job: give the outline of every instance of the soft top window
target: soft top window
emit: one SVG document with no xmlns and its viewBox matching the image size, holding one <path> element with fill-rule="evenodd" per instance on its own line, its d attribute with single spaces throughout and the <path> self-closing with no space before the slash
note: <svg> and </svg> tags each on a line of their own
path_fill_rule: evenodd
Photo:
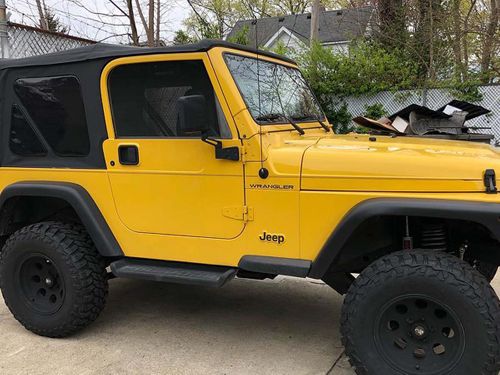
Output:
<svg viewBox="0 0 500 375">
<path fill-rule="evenodd" d="M 198 95 L 203 96 L 206 101 L 207 109 L 205 124 L 210 136 L 225 137 L 230 136 L 228 126 L 220 108 L 207 72 L 202 60 L 188 60 L 184 61 L 168 61 L 121 65 L 113 69 L 109 77 L 109 84 L 115 130 L 118 137 L 200 137 L 200 132 L 187 132 L 180 125 L 180 118 L 179 111 L 180 101 L 187 96 Z M 201 124 L 189 124 L 196 128 Z"/>
<path fill-rule="evenodd" d="M 61 156 L 85 156 L 89 153 L 90 145 L 85 113 L 79 82 L 74 76 L 58 76 L 54 77 L 26 78 L 16 80 L 14 90 L 35 126 L 55 153 Z"/>
<path fill-rule="evenodd" d="M 26 156 L 42 156 L 46 155 L 47 151 L 30 125 L 25 116 L 17 106 L 13 104 L 11 112 L 11 125 L 9 137 L 9 146 L 11 151 L 17 155 Z"/>
</svg>

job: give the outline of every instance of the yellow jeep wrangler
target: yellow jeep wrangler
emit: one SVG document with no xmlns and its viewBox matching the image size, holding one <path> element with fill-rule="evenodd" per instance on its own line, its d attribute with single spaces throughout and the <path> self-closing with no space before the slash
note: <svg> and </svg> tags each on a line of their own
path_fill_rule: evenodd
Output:
<svg viewBox="0 0 500 375">
<path fill-rule="evenodd" d="M 146 49 L 121 46 L 99 45 L 37 57 L 1 62 L 0 235 L 4 242 L 0 257 L 0 284 L 4 299 L 15 318 L 29 330 L 47 337 L 67 337 L 95 320 L 103 308 L 111 276 L 220 287 L 233 278 L 271 279 L 279 275 L 319 279 L 346 296 L 341 319 L 342 341 L 358 374 L 497 374 L 500 367 L 500 301 L 489 284 L 500 264 L 500 200 L 496 187 L 495 170 L 500 170 L 500 151 L 487 145 L 461 141 L 353 134 L 336 136 L 295 63 L 284 57 L 220 41 L 205 41 L 192 45 Z"/>
</svg>

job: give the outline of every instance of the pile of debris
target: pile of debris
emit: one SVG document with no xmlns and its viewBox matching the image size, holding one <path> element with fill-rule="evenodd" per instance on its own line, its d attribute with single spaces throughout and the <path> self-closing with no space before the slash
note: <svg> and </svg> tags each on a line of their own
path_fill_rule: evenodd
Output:
<svg viewBox="0 0 500 375">
<path fill-rule="evenodd" d="M 480 133 L 470 133 L 470 130 L 478 130 L 491 129 L 484 127 L 471 127 L 465 126 L 465 122 L 483 115 L 490 113 L 491 111 L 481 106 L 463 101 L 453 100 L 437 110 L 433 110 L 427 107 L 414 104 L 410 105 L 394 114 L 388 117 L 383 117 L 377 120 L 373 120 L 369 118 L 361 116 L 356 117 L 352 120 L 362 126 L 371 129 L 372 133 L 381 134 L 389 134 L 462 140 L 489 143 L 493 139 L 493 135 Z"/>
</svg>

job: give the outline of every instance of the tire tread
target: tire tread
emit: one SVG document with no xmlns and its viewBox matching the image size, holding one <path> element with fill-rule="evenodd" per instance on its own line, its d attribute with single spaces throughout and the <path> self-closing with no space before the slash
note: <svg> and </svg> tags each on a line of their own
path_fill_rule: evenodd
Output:
<svg viewBox="0 0 500 375">
<path fill-rule="evenodd" d="M 62 256 L 70 276 L 72 287 L 75 293 L 74 303 L 72 307 L 70 316 L 59 325 L 50 329 L 43 329 L 31 323 L 17 314 L 4 294 L 5 303 L 16 319 L 27 329 L 39 335 L 56 338 L 68 336 L 86 327 L 96 319 L 104 308 L 108 291 L 107 275 L 104 260 L 97 251 L 86 231 L 81 225 L 57 222 L 42 222 L 23 227 L 8 238 L 0 254 L 0 269 L 4 259 L 15 249 L 15 242 L 26 240 L 36 240 L 43 241 L 54 248 Z M 0 271 L 0 289 L 3 282 Z"/>
<path fill-rule="evenodd" d="M 490 375 L 498 375 L 500 368 L 500 304 L 497 296 L 487 280 L 467 263 L 450 254 L 432 251 L 416 250 L 397 252 L 384 256 L 367 267 L 353 283 L 345 297 L 341 315 L 341 328 L 342 342 L 350 362 L 357 374 L 365 375 L 370 374 L 368 367 L 362 361 L 352 337 L 354 328 L 349 317 L 358 313 L 357 303 L 363 300 L 373 287 L 386 280 L 411 276 L 424 276 L 430 278 L 435 278 L 444 283 L 456 288 L 475 306 L 482 316 L 488 334 L 489 344 L 488 360 L 479 371 L 478 374 Z"/>
</svg>

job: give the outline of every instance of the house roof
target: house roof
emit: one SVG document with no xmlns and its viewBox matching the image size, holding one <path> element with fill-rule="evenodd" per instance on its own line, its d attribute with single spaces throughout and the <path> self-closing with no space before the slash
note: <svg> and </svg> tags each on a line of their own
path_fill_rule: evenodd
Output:
<svg viewBox="0 0 500 375">
<path fill-rule="evenodd" d="M 367 30 L 374 9 L 371 7 L 364 7 L 360 8 L 356 8 L 322 11 L 319 16 L 319 34 L 318 38 L 320 43 L 333 43 L 347 41 L 355 38 L 364 35 Z M 305 13 L 303 14 L 263 18 L 256 20 L 245 20 L 237 21 L 227 38 L 228 39 L 238 34 L 243 28 L 248 27 L 248 32 L 247 37 L 251 46 L 263 46 L 284 26 L 305 43 L 310 39 L 310 33 L 311 13 Z"/>
<path fill-rule="evenodd" d="M 38 66 L 54 65 L 106 59 L 128 56 L 141 55 L 192 52 L 204 52 L 216 47 L 225 47 L 239 50 L 252 52 L 271 57 L 288 62 L 295 62 L 286 57 L 269 52 L 220 40 L 206 39 L 194 44 L 190 44 L 166 47 L 161 47 L 145 48 L 120 45 L 114 45 L 101 43 L 83 47 L 37 56 L 15 59 L 6 59 L 0 60 L 0 70 L 19 67 Z"/>
</svg>

